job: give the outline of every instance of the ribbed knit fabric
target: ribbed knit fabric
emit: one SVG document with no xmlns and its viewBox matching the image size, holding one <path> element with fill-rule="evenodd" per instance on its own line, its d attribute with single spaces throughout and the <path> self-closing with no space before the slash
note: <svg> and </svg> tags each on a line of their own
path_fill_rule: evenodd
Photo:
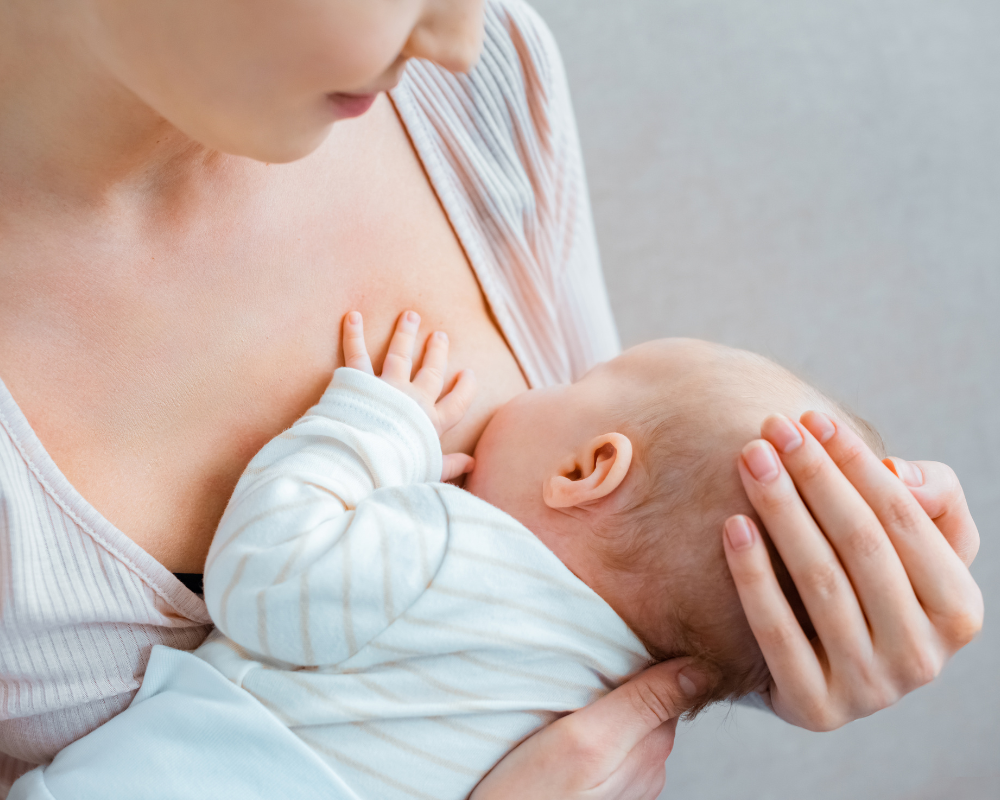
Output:
<svg viewBox="0 0 1000 800">
<path fill-rule="evenodd" d="M 14 779 L 32 765 L 49 760 L 58 750 L 124 709 L 140 685 L 143 669 L 154 644 L 166 644 L 181 649 L 194 649 L 210 631 L 210 620 L 202 601 L 189 591 L 160 564 L 103 518 L 75 491 L 48 456 L 4 386 L 0 382 L 0 754 L 0 797 L 4 797 Z"/>
<path fill-rule="evenodd" d="M 616 356 L 620 348 L 601 272 L 578 138 L 562 63 L 552 35 L 534 11 L 519 0 L 486 3 L 486 40 L 479 64 L 468 76 L 450 74 L 426 62 L 412 62 L 392 97 L 449 218 L 469 258 L 500 327 L 532 386 L 573 381 L 595 364 Z"/>
<path fill-rule="evenodd" d="M 574 575 L 532 532 L 503 511 L 459 488 L 440 483 L 442 464 L 439 440 L 426 413 L 409 397 L 375 377 L 342 367 L 318 405 L 260 451 L 241 478 L 214 538 L 205 573 L 206 602 L 218 629 L 195 653 L 254 696 L 318 755 L 360 797 L 387 800 L 463 800 L 501 757 L 539 727 L 591 702 L 652 662 L 644 646 L 607 603 Z"/>
<path fill-rule="evenodd" d="M 573 380 L 594 364 L 617 354 L 618 342 L 600 271 L 576 131 L 561 62 L 551 36 L 535 13 L 519 0 L 487 2 L 485 48 L 480 62 L 469 76 L 454 76 L 428 63 L 412 62 L 391 96 L 507 340 L 532 387 Z M 135 694 L 154 643 L 192 650 L 211 630 L 204 604 L 159 564 L 100 515 L 69 484 L 46 453 L 4 385 L 0 381 L 0 799 L 15 777 L 121 711 Z"/>
</svg>

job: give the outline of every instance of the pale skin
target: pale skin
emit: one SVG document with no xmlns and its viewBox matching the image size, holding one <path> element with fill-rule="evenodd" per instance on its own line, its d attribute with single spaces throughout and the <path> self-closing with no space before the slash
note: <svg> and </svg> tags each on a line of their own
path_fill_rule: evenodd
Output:
<svg viewBox="0 0 1000 800">
<path fill-rule="evenodd" d="M 0 9 L 27 19 L 0 20 L 0 68 L 23 69 L 32 104 L 10 90 L 0 97 L 0 284 L 0 374 L 44 445 L 67 478 L 96 509 L 173 572 L 200 572 L 218 519 L 243 468 L 256 451 L 315 402 L 340 358 L 335 332 L 343 313 L 362 303 L 372 332 L 383 331 L 374 351 L 380 361 L 399 308 L 412 303 L 434 325 L 464 330 L 455 361 L 486 374 L 467 420 L 444 441 L 447 449 L 471 451 L 492 410 L 527 386 L 490 313 L 476 280 L 387 96 L 380 94 L 370 112 L 354 120 L 315 119 L 328 100 L 310 89 L 319 80 L 327 90 L 367 91 L 396 83 L 404 54 L 438 59 L 456 68 L 468 67 L 477 51 L 482 29 L 476 4 L 461 3 L 462 17 L 434 21 L 443 4 L 409 3 L 399 30 L 385 32 L 382 18 L 358 20 L 388 39 L 360 64 L 349 62 L 288 79 L 306 99 L 291 109 L 284 94 L 271 104 L 283 127 L 272 132 L 264 103 L 226 116 L 212 107 L 190 125 L 201 130 L 225 128 L 227 140 L 249 129 L 258 133 L 234 149 L 273 159 L 309 156 L 285 167 L 230 156 L 191 139 L 135 97 L 98 61 L 124 58 L 104 41 L 139 12 L 139 4 L 73 3 L 61 28 L 52 29 L 43 5 L 24 3 Z M 291 31 L 288 48 L 338 47 L 341 30 L 326 18 L 307 22 L 327 27 L 319 42 Z M 358 17 L 404 3 L 346 3 L 344 13 Z M 199 66 L 204 83 L 225 82 L 228 61 Z M 275 4 L 259 4 L 271 10 L 247 37 L 273 37 Z M 99 12 L 112 18 L 94 42 L 78 40 Z M 135 91 L 156 95 L 163 76 L 155 75 Z M 51 40 L 48 44 L 15 36 L 20 26 Z M 309 137 L 299 151 L 286 153 L 287 138 Z M 303 130 L 294 136 L 284 128 L 294 122 Z M 189 97 L 190 115 L 201 107 Z"/>
<path fill-rule="evenodd" d="M 619 395 L 627 354 L 608 365 L 598 366 L 576 383 L 525 392 L 494 415 L 480 439 L 473 458 L 465 454 L 444 455 L 442 481 L 465 475 L 464 488 L 520 520 L 580 578 L 599 593 L 634 629 L 639 629 L 627 597 L 619 591 L 621 582 L 604 564 L 593 541 L 595 525 L 620 509 L 629 496 L 623 485 L 632 470 L 632 445 L 627 435 L 607 429 L 614 401 Z M 379 377 L 415 400 L 424 409 L 440 437 L 459 424 L 475 398 L 476 379 L 470 369 L 460 371 L 444 393 L 448 362 L 449 337 L 442 331 L 433 332 L 427 339 L 420 366 L 411 380 L 420 317 L 413 310 L 401 314 Z M 362 314 L 352 311 L 343 322 L 343 351 L 346 366 L 375 375 L 365 342 Z"/>
<path fill-rule="evenodd" d="M 342 356 L 337 345 L 339 320 L 354 307 L 365 312 L 376 367 L 382 361 L 399 308 L 415 307 L 430 328 L 460 332 L 447 381 L 468 367 L 480 375 L 475 403 L 442 441 L 447 453 L 470 453 L 492 412 L 527 387 L 385 91 L 396 82 L 408 58 L 421 56 L 458 72 L 473 66 L 483 37 L 480 0 L 292 0 L 188 0 L 169 4 L 146 0 L 10 0 L 0 10 L 0 374 L 51 457 L 89 503 L 172 572 L 199 572 L 226 499 L 252 455 L 315 402 Z M 779 478 L 747 486 L 769 528 L 784 525 L 812 543 L 795 578 L 803 593 L 825 563 L 821 539 L 849 549 L 859 528 L 882 543 L 881 558 L 916 528 L 940 530 L 962 559 L 911 572 L 912 558 L 895 554 L 921 601 L 932 585 L 947 593 L 974 554 L 979 540 L 955 476 L 945 467 L 917 462 L 924 483 L 910 492 L 855 469 L 829 441 L 818 456 L 825 470 L 782 453 Z M 648 671 L 582 713 L 571 715 L 521 746 L 476 790 L 481 797 L 652 797 L 672 741 L 672 719 L 689 703 L 678 681 L 680 664 Z M 812 728 L 831 727 L 875 711 L 924 682 L 977 629 L 982 610 L 969 590 L 958 613 L 936 614 L 918 625 L 911 598 L 879 583 L 864 589 L 879 598 L 887 625 L 913 631 L 908 650 L 875 639 L 855 624 L 824 644 L 830 667 L 820 673 L 791 635 L 774 637 L 764 646 L 787 666 L 771 693 L 779 712 Z M 781 611 L 754 539 L 747 550 L 728 552 L 751 621 L 771 632 Z M 851 499 L 860 514 L 848 520 L 816 516 L 817 529 L 803 526 L 803 504 L 791 487 L 809 474 L 811 490 L 834 506 Z M 883 516 L 912 495 L 927 514 Z M 844 605 L 824 597 L 813 617 L 839 617 Z M 374 97 L 370 111 L 354 119 L 360 97 Z M 881 669 L 866 669 L 868 647 Z"/>
<path fill-rule="evenodd" d="M 520 436 L 509 436 L 480 463 L 465 454 L 444 455 L 441 480 L 446 481 L 467 475 L 466 488 L 496 503 L 522 521 L 531 520 L 533 531 L 588 584 L 600 583 L 602 595 L 618 609 L 610 592 L 616 582 L 602 580 L 604 570 L 597 559 L 586 558 L 591 549 L 576 539 L 598 518 L 613 511 L 633 459 L 629 438 L 615 431 L 589 438 L 587 431 L 599 429 L 607 416 L 607 400 L 616 396 L 615 375 L 597 368 L 576 384 L 526 393 L 520 397 L 542 398 L 535 406 L 536 420 L 550 419 L 554 406 L 562 411 L 562 425 L 532 425 L 530 416 L 515 415 L 521 424 Z M 676 659 L 654 666 L 585 709 L 561 719 L 539 732 L 501 761 L 475 790 L 471 798 L 610 798 L 652 800 L 663 790 L 663 763 L 672 746 L 678 716 L 706 687 L 705 678 L 689 666 L 689 659 Z M 452 383 L 446 382 L 450 338 L 440 330 L 427 337 L 422 359 L 415 359 L 420 315 L 408 310 L 399 316 L 379 378 L 413 399 L 424 410 L 440 437 L 460 423 L 476 393 L 476 379 L 470 370 L 462 370 Z M 344 366 L 376 375 L 366 346 L 362 315 L 351 311 L 343 321 Z M 518 464 L 518 476 L 511 478 L 511 463 Z M 594 739 L 594 730 L 603 731 L 607 738 Z M 512 449 L 522 456 L 513 462 L 509 457 Z"/>
<path fill-rule="evenodd" d="M 763 439 L 749 442 L 740 456 L 739 470 L 746 490 L 757 507 L 816 627 L 816 637 L 807 639 L 781 589 L 753 521 L 739 514 L 725 524 L 725 549 L 744 607 L 772 674 L 761 691 L 779 717 L 813 730 L 833 730 L 873 705 L 889 705 L 902 695 L 901 679 L 919 685 L 935 678 L 948 657 L 977 633 L 982 622 L 982 597 L 967 569 L 975 544 L 955 522 L 968 514 L 958 503 L 940 503 L 925 513 L 921 486 L 908 491 L 899 477 L 912 481 L 915 474 L 948 477 L 944 465 L 893 460 L 890 472 L 853 430 L 824 411 L 808 410 L 798 422 L 778 413 L 763 421 Z M 481 437 L 473 459 L 463 454 L 445 456 L 442 481 L 466 474 L 465 488 L 520 520 L 636 630 L 643 628 L 626 586 L 604 563 L 594 537 L 597 526 L 629 502 L 629 477 L 635 478 L 633 441 L 614 427 L 626 397 L 639 406 L 657 400 L 664 374 L 681 373 L 702 355 L 704 345 L 688 340 L 664 340 L 643 344 L 592 370 L 575 383 L 525 392 L 498 410 Z M 674 727 L 662 727 L 705 682 L 684 660 L 669 662 L 672 693 L 661 696 L 644 685 L 647 673 L 593 705 L 589 713 L 612 720 L 632 737 L 626 750 L 588 751 L 589 771 L 561 771 L 546 746 L 568 728 L 567 736 L 579 736 L 580 714 L 555 723 L 556 733 L 540 733 L 506 759 L 478 788 L 475 797 L 500 797 L 515 784 L 528 797 L 562 796 L 555 792 L 620 792 L 620 797 L 656 796 L 662 787 L 641 756 L 627 754 L 644 741 L 639 753 L 669 745 Z M 442 331 L 430 335 L 418 369 L 413 360 L 420 317 L 410 310 L 400 316 L 380 378 L 411 397 L 425 410 L 440 436 L 459 423 L 475 394 L 475 377 L 464 369 L 445 392 L 449 339 Z M 353 312 L 343 322 L 345 365 L 374 375 L 360 313 Z M 518 776 L 517 766 L 542 769 L 545 788 L 531 789 Z M 850 478 L 874 486 L 874 503 L 867 505 Z M 834 496 L 815 489 L 824 477 L 842 489 Z M 779 450 L 796 476 L 795 483 L 782 469 Z M 827 521 L 821 531 L 812 514 Z M 638 794 L 637 780 L 650 794 Z"/>
<path fill-rule="evenodd" d="M 798 421 L 779 416 L 768 417 L 761 428 L 764 439 L 746 445 L 739 466 L 744 486 L 792 576 L 816 628 L 817 637 L 809 642 L 782 596 L 755 524 L 743 515 L 726 521 L 725 550 L 747 616 L 773 676 L 764 694 L 777 714 L 791 723 L 814 730 L 830 730 L 893 703 L 909 691 L 935 679 L 950 656 L 974 638 L 983 624 L 983 595 L 967 570 L 978 549 L 978 537 L 954 472 L 941 463 L 894 460 L 894 476 L 849 427 L 820 412 L 809 411 Z"/>
</svg>

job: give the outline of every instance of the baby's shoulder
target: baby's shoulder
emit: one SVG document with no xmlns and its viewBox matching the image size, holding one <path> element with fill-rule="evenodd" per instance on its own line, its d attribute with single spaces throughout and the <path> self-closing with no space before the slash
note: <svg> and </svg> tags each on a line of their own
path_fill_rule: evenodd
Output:
<svg viewBox="0 0 1000 800">
<path fill-rule="evenodd" d="M 490 503 L 455 485 L 444 483 L 428 484 L 435 492 L 448 513 L 450 524 L 502 529 L 516 535 L 524 534 L 535 538 L 524 525 L 508 514 Z"/>
<path fill-rule="evenodd" d="M 460 560 L 474 552 L 482 564 L 504 564 L 515 570 L 529 569 L 534 573 L 544 572 L 548 577 L 564 582 L 567 588 L 577 589 L 578 581 L 548 547 L 526 526 L 506 512 L 474 495 L 452 484 L 430 484 L 438 495 L 447 518 L 449 533 L 449 552 L 456 551 Z"/>
</svg>

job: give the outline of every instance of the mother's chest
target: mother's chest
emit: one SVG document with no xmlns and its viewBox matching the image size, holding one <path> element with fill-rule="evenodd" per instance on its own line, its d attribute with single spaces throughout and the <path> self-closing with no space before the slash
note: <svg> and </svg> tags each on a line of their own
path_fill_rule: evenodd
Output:
<svg viewBox="0 0 1000 800">
<path fill-rule="evenodd" d="M 204 214 L 189 211 L 179 220 L 166 213 L 161 227 L 148 236 L 128 226 L 52 230 L 8 240 L 4 258 L 26 264 L 46 258 L 60 266 L 42 279 L 25 272 L 0 304 L 0 373 L 46 449 L 75 488 L 110 521 L 175 571 L 196 571 L 234 484 L 252 455 L 315 402 L 341 358 L 339 344 L 341 318 L 352 308 L 364 312 L 368 344 L 378 368 L 397 314 L 413 308 L 424 318 L 423 333 L 442 328 L 452 337 L 452 369 L 474 368 L 479 378 L 479 394 L 465 421 L 442 443 L 449 450 L 470 450 L 493 410 L 525 387 L 523 376 L 492 315 L 464 253 L 398 123 L 374 128 L 369 142 L 353 142 L 357 163 L 312 162 L 281 169 L 282 179 L 263 187 L 246 186 L 254 199 L 217 212 L 210 197 Z"/>
</svg>

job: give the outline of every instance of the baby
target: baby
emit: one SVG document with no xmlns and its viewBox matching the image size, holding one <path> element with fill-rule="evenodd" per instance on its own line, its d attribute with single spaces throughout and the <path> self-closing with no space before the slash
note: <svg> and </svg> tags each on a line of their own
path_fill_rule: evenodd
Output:
<svg viewBox="0 0 1000 800">
<path fill-rule="evenodd" d="M 721 549 L 722 523 L 733 513 L 753 514 L 736 470 L 739 453 L 769 413 L 798 414 L 815 407 L 848 419 L 877 450 L 882 445 L 870 427 L 789 373 L 760 356 L 692 340 L 660 340 L 641 345 L 590 371 L 576 383 L 524 392 L 498 410 L 480 438 L 474 456 L 442 456 L 438 437 L 461 419 L 475 392 L 471 374 L 464 372 L 442 397 L 448 345 L 443 333 L 430 336 L 421 366 L 411 381 L 411 360 L 419 320 L 411 312 L 401 316 L 379 379 L 373 375 L 358 313 L 344 319 L 344 361 L 318 405 L 260 452 L 245 470 L 219 527 L 206 565 L 205 598 L 218 630 L 196 653 L 270 709 L 361 798 L 463 798 L 503 755 L 539 727 L 599 697 L 657 659 L 691 655 L 715 681 L 702 703 L 743 696 L 764 684 L 768 670 L 744 616 Z M 440 481 L 468 471 L 464 490 Z"/>
</svg>

